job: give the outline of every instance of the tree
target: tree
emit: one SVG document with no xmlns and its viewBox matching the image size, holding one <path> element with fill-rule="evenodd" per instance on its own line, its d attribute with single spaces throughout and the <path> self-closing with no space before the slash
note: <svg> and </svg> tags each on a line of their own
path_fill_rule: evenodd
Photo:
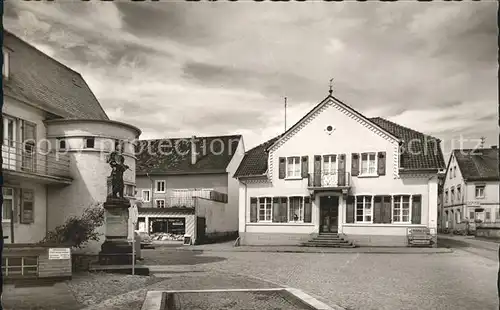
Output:
<svg viewBox="0 0 500 310">
<path fill-rule="evenodd" d="M 53 231 L 49 232 L 45 238 L 39 243 L 44 244 L 63 244 L 77 248 L 81 248 L 86 245 L 90 241 L 98 241 L 100 234 L 96 230 L 104 224 L 105 220 L 104 213 L 104 209 L 101 203 L 96 203 L 85 209 L 81 216 L 77 217 L 76 216 L 68 218 L 65 224 L 56 227 Z"/>
</svg>

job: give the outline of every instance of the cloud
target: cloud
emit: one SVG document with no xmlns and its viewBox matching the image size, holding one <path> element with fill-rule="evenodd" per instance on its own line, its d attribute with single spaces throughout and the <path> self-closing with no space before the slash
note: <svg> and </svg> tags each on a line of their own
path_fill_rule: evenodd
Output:
<svg viewBox="0 0 500 310">
<path fill-rule="evenodd" d="M 143 131 L 143 138 L 240 133 L 245 135 L 247 149 L 284 131 L 283 97 L 288 96 L 288 126 L 299 119 L 327 95 L 328 81 L 334 77 L 334 95 L 354 108 L 370 116 L 382 116 L 450 142 L 460 134 L 473 138 L 484 135 L 491 141 L 497 140 L 494 117 L 497 113 L 497 29 L 496 6 L 494 2 L 454 3 L 321 3 L 293 3 L 283 6 L 272 3 L 230 5 L 219 3 L 104 3 L 22 2 L 5 2 L 4 26 L 48 54 L 82 74 L 111 118 L 139 126 Z"/>
</svg>

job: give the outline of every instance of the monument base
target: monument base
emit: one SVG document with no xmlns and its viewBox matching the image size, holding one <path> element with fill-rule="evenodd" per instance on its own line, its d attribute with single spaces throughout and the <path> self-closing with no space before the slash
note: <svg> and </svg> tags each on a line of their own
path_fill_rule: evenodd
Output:
<svg viewBox="0 0 500 310">
<path fill-rule="evenodd" d="M 107 240 L 102 244 L 100 253 L 99 254 L 99 265 L 125 265 L 132 264 L 132 259 L 133 255 L 132 246 L 128 241 L 124 240 Z"/>
<path fill-rule="evenodd" d="M 107 201 L 103 204 L 106 211 L 106 241 L 102 244 L 100 253 L 99 254 L 99 265 L 128 265 L 132 264 L 132 245 L 127 241 L 128 231 L 128 210 L 130 206 L 128 199 L 108 197 Z"/>
</svg>

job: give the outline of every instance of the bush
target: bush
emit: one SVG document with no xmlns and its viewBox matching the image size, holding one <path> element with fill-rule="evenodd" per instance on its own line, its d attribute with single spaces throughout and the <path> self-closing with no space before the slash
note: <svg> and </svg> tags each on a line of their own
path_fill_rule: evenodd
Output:
<svg viewBox="0 0 500 310">
<path fill-rule="evenodd" d="M 46 244 L 62 244 L 77 248 L 81 248 L 87 244 L 90 240 L 98 241 L 100 234 L 95 230 L 102 226 L 105 221 L 103 204 L 94 204 L 84 210 L 83 214 L 78 217 L 71 217 L 67 219 L 66 223 L 60 226 L 56 227 L 53 231 L 49 232 L 45 238 L 39 243 Z"/>
</svg>

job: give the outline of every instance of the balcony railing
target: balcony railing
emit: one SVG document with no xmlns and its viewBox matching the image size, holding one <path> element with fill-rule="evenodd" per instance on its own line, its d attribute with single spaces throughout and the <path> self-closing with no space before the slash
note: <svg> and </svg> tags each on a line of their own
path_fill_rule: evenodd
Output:
<svg viewBox="0 0 500 310">
<path fill-rule="evenodd" d="M 55 177 L 70 178 L 70 164 L 69 155 L 38 147 L 30 143 L 21 143 L 9 140 L 4 140 L 3 142 L 2 149 L 3 169 L 18 172 L 42 176 Z"/>
<path fill-rule="evenodd" d="M 210 191 L 204 190 L 194 190 L 190 191 L 184 191 L 180 192 L 174 191 L 172 192 L 171 196 L 166 199 L 166 207 L 194 207 L 195 205 L 196 198 L 202 198 L 219 202 L 224 203 L 228 203 L 228 198 L 227 194 L 211 190 Z"/>
<path fill-rule="evenodd" d="M 351 183 L 351 178 L 350 173 L 343 170 L 335 170 L 333 171 L 317 173 L 310 173 L 309 175 L 308 186 L 315 188 L 334 188 L 349 187 Z"/>
</svg>

